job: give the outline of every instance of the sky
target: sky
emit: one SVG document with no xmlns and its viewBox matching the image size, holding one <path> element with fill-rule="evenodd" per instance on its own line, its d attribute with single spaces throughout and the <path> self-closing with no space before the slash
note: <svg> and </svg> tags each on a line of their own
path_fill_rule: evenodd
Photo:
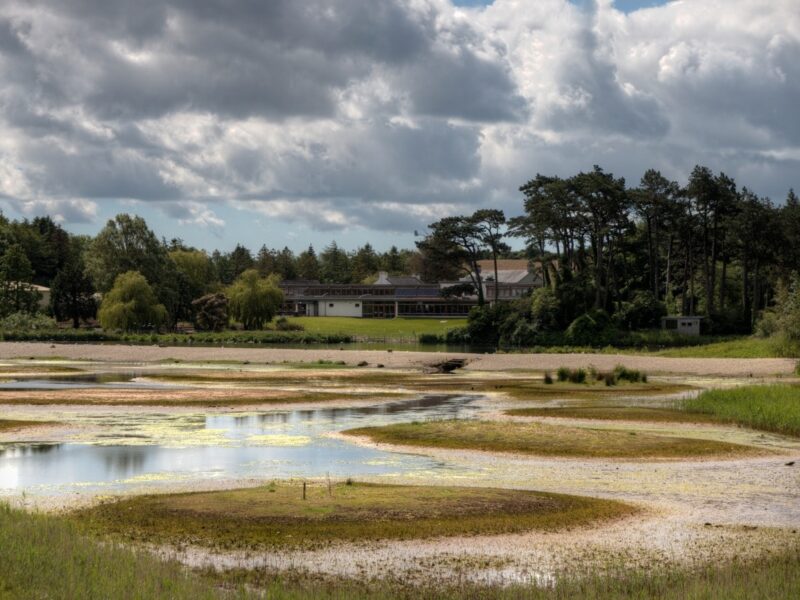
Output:
<svg viewBox="0 0 800 600">
<path fill-rule="evenodd" d="M 0 13 L 0 211 L 13 218 L 50 214 L 72 232 L 94 234 L 118 212 L 143 215 L 158 235 L 207 249 L 230 250 L 236 245 L 302 248 L 336 242 L 349 249 L 370 241 L 378 249 L 413 246 L 414 234 L 442 216 L 469 213 L 481 207 L 502 208 L 510 217 L 521 212 L 520 186 L 538 173 L 568 176 L 597 164 L 636 185 L 646 169 L 654 168 L 683 184 L 695 163 L 721 170 L 759 194 L 781 203 L 790 187 L 800 187 L 800 15 L 798 0 L 493 0 L 202 0 L 3 0 Z"/>
</svg>

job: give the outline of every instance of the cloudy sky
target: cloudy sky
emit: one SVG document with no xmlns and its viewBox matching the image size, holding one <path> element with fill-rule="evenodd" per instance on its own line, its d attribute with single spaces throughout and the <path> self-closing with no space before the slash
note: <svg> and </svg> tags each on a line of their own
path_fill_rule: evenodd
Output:
<svg viewBox="0 0 800 600">
<path fill-rule="evenodd" d="M 94 233 L 118 211 L 145 216 L 158 234 L 208 248 L 231 248 L 236 244 L 302 247 L 335 239 L 348 248 L 370 240 L 377 247 L 413 244 L 413 231 L 440 217 L 490 205 L 517 215 L 521 205 L 518 186 L 537 173 L 569 175 L 597 164 L 635 183 L 650 166 L 682 181 L 696 162 L 723 170 L 761 194 L 782 202 L 790 186 L 800 187 L 800 10 L 797 0 L 493 0 L 2 0 L 0 16 L 0 209 L 10 217 L 51 214 L 74 232 Z"/>
</svg>

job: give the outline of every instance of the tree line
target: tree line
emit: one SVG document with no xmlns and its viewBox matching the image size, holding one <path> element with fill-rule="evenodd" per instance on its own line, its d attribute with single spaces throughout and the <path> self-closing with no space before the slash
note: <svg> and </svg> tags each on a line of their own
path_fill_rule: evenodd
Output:
<svg viewBox="0 0 800 600">
<path fill-rule="evenodd" d="M 791 189 L 784 203 L 777 204 L 736 183 L 731 177 L 698 165 L 683 186 L 654 170 L 647 171 L 635 187 L 599 167 L 567 177 L 538 174 L 520 187 L 523 214 L 509 219 L 498 209 L 481 209 L 469 215 L 447 217 L 432 223 L 413 249 L 392 248 L 379 253 L 369 243 L 349 253 L 334 242 L 317 252 L 312 245 L 297 255 L 290 248 L 272 249 L 264 245 L 254 253 L 243 245 L 210 254 L 176 240 L 159 239 L 141 217 L 122 214 L 113 219 L 94 237 L 70 234 L 48 216 L 15 221 L 0 215 L 0 317 L 39 310 L 37 295 L 28 283 L 51 287 L 50 314 L 75 326 L 97 314 L 99 300 L 111 292 L 120 276 L 134 272 L 142 278 L 126 277 L 125 286 L 141 291 L 141 279 L 152 292 L 152 304 L 162 307 L 140 318 L 170 329 L 182 321 L 196 321 L 200 309 L 211 311 L 204 318 L 219 312 L 222 299 L 207 299 L 207 307 L 198 299 L 242 288 L 244 280 L 254 289 L 283 280 L 304 279 L 332 283 L 371 283 L 379 271 L 417 275 L 424 281 L 463 281 L 444 293 L 475 295 L 482 306 L 487 284 L 497 286 L 497 277 L 478 269 L 479 260 L 509 258 L 527 258 L 543 280 L 543 289 L 524 302 L 523 321 L 538 329 L 564 330 L 583 315 L 630 329 L 654 326 L 662 314 L 703 315 L 714 332 L 750 332 L 763 312 L 770 307 L 800 267 L 800 201 Z"/>
</svg>

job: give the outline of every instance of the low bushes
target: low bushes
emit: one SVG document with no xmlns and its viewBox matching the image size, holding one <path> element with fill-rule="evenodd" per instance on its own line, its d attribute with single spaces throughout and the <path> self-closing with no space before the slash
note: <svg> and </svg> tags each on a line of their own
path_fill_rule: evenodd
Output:
<svg viewBox="0 0 800 600">
<path fill-rule="evenodd" d="M 587 369 L 580 368 L 576 369 L 572 369 L 565 367 L 561 367 L 557 370 L 556 377 L 559 382 L 567 382 L 576 384 L 593 383 L 604 383 L 608 386 L 613 386 L 620 382 L 639 383 L 647 383 L 647 375 L 637 370 L 629 369 L 622 365 L 618 365 L 615 369 L 609 372 L 602 372 L 591 366 Z M 549 384 L 553 383 L 552 377 L 547 373 L 545 375 L 545 383 Z"/>
</svg>

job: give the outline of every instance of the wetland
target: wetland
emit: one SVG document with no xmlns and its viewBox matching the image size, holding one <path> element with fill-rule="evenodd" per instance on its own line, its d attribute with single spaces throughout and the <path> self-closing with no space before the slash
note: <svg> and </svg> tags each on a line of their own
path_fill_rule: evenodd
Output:
<svg viewBox="0 0 800 600">
<path fill-rule="evenodd" d="M 335 362 L 309 351 L 305 361 L 151 361 L 6 359 L 0 369 L 0 501 L 15 509 L 45 511 L 88 541 L 148 552 L 192 577 L 211 578 L 215 585 L 271 586 L 285 578 L 312 587 L 334 579 L 339 590 L 364 579 L 386 583 L 400 578 L 412 587 L 433 579 L 481 591 L 546 586 L 605 571 L 612 565 L 667 565 L 677 570 L 744 559 L 758 562 L 770 551 L 793 552 L 800 546 L 800 469 L 792 466 L 800 454 L 800 441 L 792 431 L 681 406 L 696 402 L 728 405 L 718 393 L 793 404 L 793 382 L 785 377 L 752 379 L 744 365 L 738 375 L 664 373 L 640 382 L 610 386 L 563 382 L 548 384 L 534 360 L 528 368 L 480 370 L 475 364 L 449 375 L 431 373 L 425 364 L 356 367 L 356 354 Z"/>
</svg>

